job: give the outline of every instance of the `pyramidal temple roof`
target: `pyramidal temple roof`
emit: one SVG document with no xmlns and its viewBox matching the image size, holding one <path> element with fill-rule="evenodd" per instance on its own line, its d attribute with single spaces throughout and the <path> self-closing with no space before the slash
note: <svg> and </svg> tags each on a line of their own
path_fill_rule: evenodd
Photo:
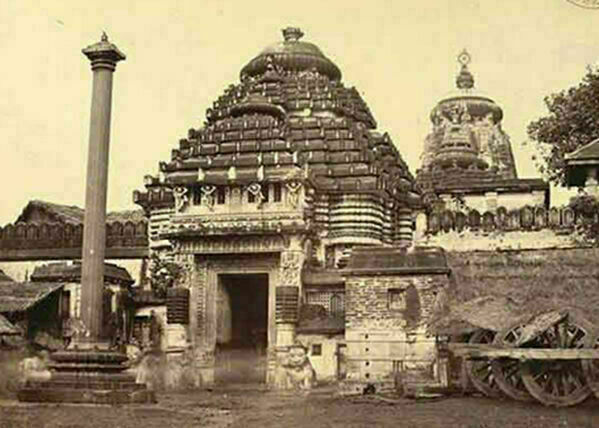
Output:
<svg viewBox="0 0 599 428">
<path fill-rule="evenodd" d="M 388 134 L 376 131 L 377 124 L 367 105 L 355 88 L 345 87 L 341 81 L 341 70 L 314 44 L 303 40 L 303 31 L 294 27 L 283 28 L 283 40 L 268 46 L 241 69 L 239 83 L 231 84 L 207 111 L 204 126 L 190 129 L 187 138 L 179 140 L 179 147 L 172 150 L 171 161 L 160 163 L 160 177 L 146 176 L 146 188 L 154 190 L 182 186 L 235 184 L 245 186 L 251 183 L 282 180 L 300 172 L 310 178 L 315 187 L 324 191 L 339 192 L 355 191 L 384 193 L 401 204 L 411 204 L 418 200 L 418 196 L 413 190 L 413 177 L 395 145 Z M 134 201 L 144 207 L 164 200 L 162 196 L 134 191 Z"/>
</svg>

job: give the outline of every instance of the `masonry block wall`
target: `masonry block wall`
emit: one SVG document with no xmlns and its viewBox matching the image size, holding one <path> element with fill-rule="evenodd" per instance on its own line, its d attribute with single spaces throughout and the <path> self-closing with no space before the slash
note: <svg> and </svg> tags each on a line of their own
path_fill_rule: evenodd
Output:
<svg viewBox="0 0 599 428">
<path fill-rule="evenodd" d="M 426 328 L 433 313 L 443 304 L 449 283 L 448 274 L 438 274 L 402 274 L 349 276 L 346 281 L 346 336 L 348 356 L 348 379 L 364 382 L 379 382 L 392 381 L 397 372 L 402 372 L 404 379 L 422 382 L 438 382 L 438 375 L 436 365 L 436 337 L 426 335 Z"/>
</svg>

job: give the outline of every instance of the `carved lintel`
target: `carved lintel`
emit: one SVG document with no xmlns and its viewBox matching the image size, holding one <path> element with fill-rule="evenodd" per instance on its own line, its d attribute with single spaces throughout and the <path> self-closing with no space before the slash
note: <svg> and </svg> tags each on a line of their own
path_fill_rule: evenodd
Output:
<svg viewBox="0 0 599 428">
<path fill-rule="evenodd" d="M 283 236 L 277 235 L 268 235 L 264 236 L 239 236 L 207 237 L 200 240 L 186 240 L 184 241 L 174 240 L 178 252 L 186 254 L 217 254 L 240 253 L 253 253 L 276 252 L 282 251 L 286 248 L 287 244 Z"/>
</svg>

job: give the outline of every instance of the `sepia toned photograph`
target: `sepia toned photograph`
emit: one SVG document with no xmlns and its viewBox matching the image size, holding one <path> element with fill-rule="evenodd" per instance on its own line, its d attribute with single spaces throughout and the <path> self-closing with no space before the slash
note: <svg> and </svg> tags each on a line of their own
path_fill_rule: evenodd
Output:
<svg viewBox="0 0 599 428">
<path fill-rule="evenodd" d="M 3 195 L 0 205 L 0 428 L 198 427 L 213 428 L 342 428 L 395 427 L 418 428 L 599 428 L 599 0 L 433 0 L 342 0 L 287 2 L 270 0 L 3 0 L 0 4 L 0 125 Z"/>
</svg>

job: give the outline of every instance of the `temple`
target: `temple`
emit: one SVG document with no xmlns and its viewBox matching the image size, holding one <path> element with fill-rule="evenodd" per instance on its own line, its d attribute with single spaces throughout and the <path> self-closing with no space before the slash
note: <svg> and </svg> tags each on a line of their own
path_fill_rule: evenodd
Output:
<svg viewBox="0 0 599 428">
<path fill-rule="evenodd" d="M 341 71 L 315 44 L 305 41 L 299 28 L 284 28 L 282 40 L 267 47 L 240 69 L 240 81 L 229 86 L 207 111 L 203 126 L 190 129 L 172 150 L 171 159 L 160 163 L 157 171 L 144 175 L 144 189 L 133 191 L 133 200 L 140 210 L 106 215 L 105 287 L 127 294 L 127 309 L 113 304 L 112 312 L 128 311 L 125 336 L 145 346 L 151 330 L 160 331 L 161 338 L 154 344 L 164 355 L 165 388 L 177 389 L 190 382 L 196 387 L 231 382 L 262 382 L 274 389 L 308 389 L 316 382 L 338 382 L 342 394 L 397 386 L 398 377 L 408 384 L 447 389 L 462 371 L 452 368 L 443 344 L 451 337 L 432 328 L 449 308 L 481 295 L 513 296 L 534 285 L 515 266 L 525 265 L 546 282 L 567 284 L 572 272 L 590 267 L 576 265 L 576 260 L 592 260 L 596 253 L 581 249 L 569 239 L 578 221 L 571 207 L 551 207 L 549 185 L 541 179 L 519 179 L 509 137 L 502 127 L 503 110 L 489 97 L 476 91 L 468 52 L 461 52 L 455 91 L 434 105 L 419 169 L 414 177 L 388 134 L 380 130 L 360 92 L 343 84 Z M 46 281 L 53 292 L 80 292 L 81 266 L 64 263 L 81 257 L 83 244 L 83 210 L 33 200 L 14 223 L 0 230 L 0 266 L 8 278 L 30 284 Z M 599 162 L 595 142 L 566 157 L 569 183 L 574 186 L 597 186 L 596 171 Z M 496 282 L 490 284 L 481 279 L 481 271 Z M 65 288 L 55 285 L 62 281 L 71 284 Z M 39 267 L 51 259 L 59 263 Z M 5 312 L 7 322 L 17 318 Z"/>
<path fill-rule="evenodd" d="M 527 204 L 548 206 L 548 184 L 540 179 L 518 179 L 516 167 L 509 137 L 502 128 L 503 110 L 489 97 L 476 90 L 474 77 L 468 67 L 472 59 L 465 49 L 458 57 L 460 71 L 456 78 L 456 90 L 439 101 L 430 114 L 432 130 L 426 138 L 420 168 L 417 172 L 416 182 L 423 195 L 425 201 L 430 205 L 436 200 L 443 201 L 446 206 L 455 205 L 456 200 L 464 202 L 470 207 L 480 212 L 500 206 L 511 208 L 520 208 Z"/>
<path fill-rule="evenodd" d="M 315 45 L 302 40 L 303 32 L 297 28 L 285 28 L 282 40 L 266 48 L 242 68 L 239 83 L 228 87 L 207 112 L 204 127 L 192 129 L 172 152 L 171 160 L 160 164 L 159 174 L 145 176 L 146 191 L 134 192 L 134 201 L 146 210 L 149 218 L 150 248 L 186 266 L 194 316 L 190 320 L 190 340 L 206 360 L 205 378 L 212 379 L 216 348 L 222 356 L 225 349 L 252 346 L 251 340 L 264 345 L 268 361 L 266 372 L 268 383 L 275 383 L 277 363 L 297 341 L 300 302 L 322 305 L 328 319 L 320 321 L 321 329 L 306 324 L 304 332 L 343 334 L 344 290 L 340 270 L 347 262 L 348 252 L 353 248 L 371 246 L 409 246 L 412 238 L 412 211 L 419 202 L 411 173 L 388 134 L 378 131 L 376 121 L 356 89 L 343 86 L 341 70 Z M 337 342 L 328 340 L 316 347 L 328 360 L 338 355 Z M 336 370 L 323 367 L 327 377 L 337 377 Z"/>
</svg>

